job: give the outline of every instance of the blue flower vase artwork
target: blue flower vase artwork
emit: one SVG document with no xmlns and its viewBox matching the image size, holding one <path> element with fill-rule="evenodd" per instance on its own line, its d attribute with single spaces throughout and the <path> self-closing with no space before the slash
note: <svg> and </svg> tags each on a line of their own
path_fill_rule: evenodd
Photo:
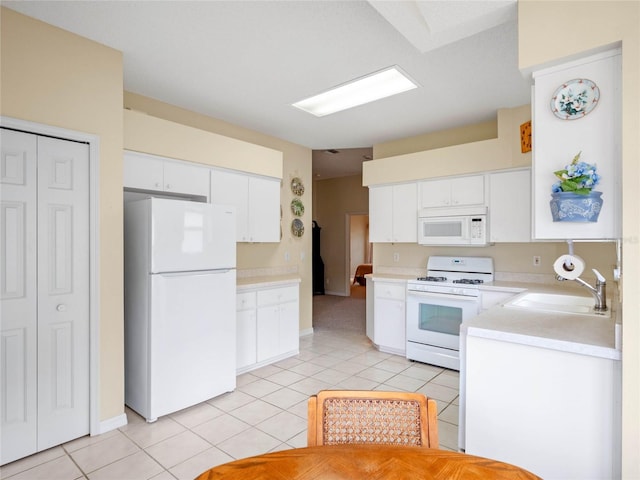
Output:
<svg viewBox="0 0 640 480">
<path fill-rule="evenodd" d="M 563 170 L 559 170 L 553 173 L 559 180 L 553 184 L 550 204 L 553 222 L 597 222 L 603 203 L 602 192 L 592 190 L 599 183 L 600 178 L 596 171 L 596 166 L 585 162 L 580 161 L 581 151 L 573 159 Z"/>
<path fill-rule="evenodd" d="M 592 191 L 587 194 L 579 194 L 571 192 L 560 192 L 552 193 L 552 199 L 550 202 L 551 211 L 554 222 L 597 222 L 603 203 L 601 196 L 602 192 L 596 191 Z"/>
</svg>

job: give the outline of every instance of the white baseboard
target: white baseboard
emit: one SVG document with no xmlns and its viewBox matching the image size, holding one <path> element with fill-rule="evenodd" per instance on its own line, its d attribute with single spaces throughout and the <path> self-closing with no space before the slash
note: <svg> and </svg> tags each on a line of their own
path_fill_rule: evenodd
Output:
<svg viewBox="0 0 640 480">
<path fill-rule="evenodd" d="M 305 329 L 300 331 L 299 334 L 300 338 L 301 337 L 313 334 L 313 328 L 308 328 L 310 329 Z"/>
<path fill-rule="evenodd" d="M 127 417 L 125 413 L 105 420 L 104 420 L 99 423 L 99 431 L 94 433 L 93 431 L 91 434 L 92 436 L 102 434 L 114 430 L 127 424 Z"/>
</svg>

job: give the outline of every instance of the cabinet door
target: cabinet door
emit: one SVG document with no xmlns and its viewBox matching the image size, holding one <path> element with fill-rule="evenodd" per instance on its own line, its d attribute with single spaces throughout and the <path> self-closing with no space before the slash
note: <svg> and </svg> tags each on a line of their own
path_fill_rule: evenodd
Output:
<svg viewBox="0 0 640 480">
<path fill-rule="evenodd" d="M 378 186 L 369 188 L 369 201 L 370 239 L 372 243 L 392 242 L 393 224 L 392 225 L 393 211 L 393 191 L 391 186 Z"/>
<path fill-rule="evenodd" d="M 405 308 L 405 302 L 401 300 L 376 298 L 374 306 L 375 323 L 374 326 L 374 343 L 378 345 L 382 351 L 392 351 L 398 353 L 406 351 L 406 331 Z"/>
<path fill-rule="evenodd" d="M 484 175 L 477 175 L 475 176 L 469 176 L 454 178 L 450 179 L 451 183 L 451 206 L 474 205 L 483 205 L 485 200 L 484 191 Z"/>
<path fill-rule="evenodd" d="M 489 175 L 489 220 L 490 224 L 489 233 L 491 242 L 531 242 L 531 186 L 530 169 L 514 171 L 493 173 Z"/>
<path fill-rule="evenodd" d="M 392 221 L 393 229 L 392 234 L 393 242 L 417 242 L 417 183 L 409 183 L 411 184 L 393 185 L 393 206 Z"/>
<path fill-rule="evenodd" d="M 236 207 L 236 240 L 239 242 L 245 242 L 249 240 L 248 225 L 248 176 L 240 173 L 223 170 L 213 169 L 211 172 L 211 188 L 210 201 L 215 204 L 232 205 Z"/>
<path fill-rule="evenodd" d="M 255 242 L 280 242 L 280 181 L 276 179 L 270 179 L 258 177 L 248 177 L 248 184 L 249 224 L 249 237 L 248 241 Z"/>
<path fill-rule="evenodd" d="M 403 283 L 379 282 L 374 282 L 374 327 L 373 331 L 374 341 L 383 351 L 390 351 L 396 353 L 402 353 L 406 351 L 405 285 Z"/>
<path fill-rule="evenodd" d="M 163 160 L 159 158 L 134 152 L 124 152 L 123 182 L 123 186 L 127 188 L 161 191 L 163 190 Z"/>
<path fill-rule="evenodd" d="M 450 206 L 451 202 L 451 184 L 450 179 L 441 179 L 437 180 L 431 180 L 420 182 L 420 207 L 423 208 L 437 207 Z"/>
<path fill-rule="evenodd" d="M 280 314 L 278 305 L 269 305 L 257 308 L 257 361 L 260 362 L 276 356 L 280 353 L 280 329 L 279 320 Z"/>
<path fill-rule="evenodd" d="M 237 348 L 236 353 L 236 370 L 256 363 L 257 359 L 257 342 L 256 309 L 237 311 L 237 321 L 236 344 Z"/>
<path fill-rule="evenodd" d="M 207 168 L 182 162 L 167 161 L 164 161 L 164 191 L 167 192 L 203 196 L 208 198 L 210 189 L 209 186 L 209 169 Z"/>
<path fill-rule="evenodd" d="M 286 353 L 299 350 L 299 305 L 297 301 L 295 302 L 288 302 L 281 304 L 279 313 L 280 317 L 280 354 Z"/>
</svg>

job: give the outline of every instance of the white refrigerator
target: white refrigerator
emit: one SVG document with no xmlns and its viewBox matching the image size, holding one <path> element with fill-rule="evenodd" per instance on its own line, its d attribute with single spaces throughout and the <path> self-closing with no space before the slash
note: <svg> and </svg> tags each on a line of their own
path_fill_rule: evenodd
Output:
<svg viewBox="0 0 640 480">
<path fill-rule="evenodd" d="M 125 266 L 125 403 L 151 423 L 159 417 L 182 409 L 235 389 L 236 383 L 235 369 L 236 321 L 235 309 L 236 275 L 235 210 L 231 207 L 163 198 L 150 198 L 126 203 L 124 228 Z"/>
</svg>

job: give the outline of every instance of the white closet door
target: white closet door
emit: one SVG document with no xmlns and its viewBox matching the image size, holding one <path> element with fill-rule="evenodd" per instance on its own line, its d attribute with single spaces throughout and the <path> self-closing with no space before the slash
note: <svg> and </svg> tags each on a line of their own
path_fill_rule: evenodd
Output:
<svg viewBox="0 0 640 480">
<path fill-rule="evenodd" d="M 0 460 L 3 464 L 89 433 L 89 191 L 89 158 L 88 145 L 2 129 L 2 145 L 0 182 L 2 187 L 1 202 L 1 306 L 2 312 L 0 354 L 1 367 L 0 398 L 2 444 Z"/>
<path fill-rule="evenodd" d="M 42 137 L 38 137 L 38 451 L 89 433 L 89 192 L 89 153 L 87 144 Z"/>
<path fill-rule="evenodd" d="M 0 262 L 3 270 L 0 276 L 1 314 L 0 370 L 1 374 L 0 391 L 1 436 L 0 465 L 35 452 L 37 447 L 37 391 L 36 387 L 37 371 L 36 353 L 37 349 L 36 224 L 36 174 L 37 136 L 1 129 L 0 179 L 1 191 L 1 215 Z"/>
</svg>

